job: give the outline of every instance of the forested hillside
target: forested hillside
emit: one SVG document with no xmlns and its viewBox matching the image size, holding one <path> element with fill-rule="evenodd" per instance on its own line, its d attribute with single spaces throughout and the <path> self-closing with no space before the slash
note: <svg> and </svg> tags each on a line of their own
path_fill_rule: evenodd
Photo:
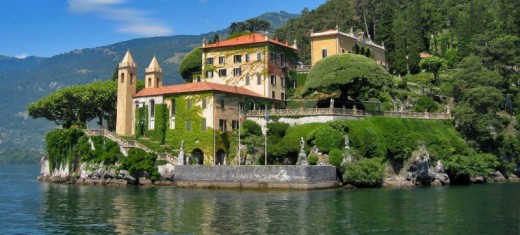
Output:
<svg viewBox="0 0 520 235">
<path fill-rule="evenodd" d="M 376 43 L 385 45 L 390 66 L 389 72 L 395 75 L 394 82 L 384 93 L 363 95 L 382 103 L 384 108 L 412 111 L 451 112 L 454 127 L 474 150 L 479 153 L 491 153 L 501 161 L 500 170 L 506 173 L 516 170 L 520 172 L 520 138 L 516 116 L 520 111 L 520 92 L 518 88 L 520 81 L 520 0 L 446 0 L 440 1 L 418 0 L 331 0 L 314 10 L 304 9 L 300 18 L 289 21 L 287 25 L 277 30 L 276 35 L 283 40 L 299 40 L 300 58 L 307 65 L 310 60 L 309 35 L 311 30 L 320 31 L 333 28 L 337 25 L 342 31 L 363 32 Z M 426 56 L 420 57 L 420 52 L 427 52 Z"/>
</svg>

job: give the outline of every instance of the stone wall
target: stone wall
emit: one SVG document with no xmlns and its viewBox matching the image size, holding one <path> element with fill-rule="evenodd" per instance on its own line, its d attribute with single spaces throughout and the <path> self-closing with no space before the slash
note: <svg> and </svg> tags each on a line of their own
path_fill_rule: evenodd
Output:
<svg viewBox="0 0 520 235">
<path fill-rule="evenodd" d="M 281 166 L 176 166 L 174 180 L 178 187 L 217 188 L 273 188 L 296 189 L 312 189 L 337 187 L 338 185 L 336 178 L 336 169 L 332 166 L 306 166 L 285 165 Z"/>
</svg>

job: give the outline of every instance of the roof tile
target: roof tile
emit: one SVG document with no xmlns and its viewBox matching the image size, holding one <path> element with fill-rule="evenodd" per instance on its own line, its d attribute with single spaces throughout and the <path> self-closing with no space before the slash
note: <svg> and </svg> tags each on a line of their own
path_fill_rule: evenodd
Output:
<svg viewBox="0 0 520 235">
<path fill-rule="evenodd" d="M 232 86 L 225 85 L 207 82 L 200 82 L 196 83 L 192 83 L 173 85 L 165 86 L 154 88 L 146 88 L 139 91 L 134 97 L 140 97 L 157 96 L 171 94 L 177 94 L 197 92 L 210 91 L 217 91 L 248 96 L 262 98 L 266 98 L 261 95 L 257 93 L 242 87 Z"/>
</svg>

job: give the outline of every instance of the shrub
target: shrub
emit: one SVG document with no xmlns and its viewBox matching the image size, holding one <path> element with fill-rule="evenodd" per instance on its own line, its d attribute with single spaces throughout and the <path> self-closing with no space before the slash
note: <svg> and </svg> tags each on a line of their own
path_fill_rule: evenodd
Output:
<svg viewBox="0 0 520 235">
<path fill-rule="evenodd" d="M 467 156 L 459 155 L 455 155 L 452 157 L 447 159 L 445 163 L 445 167 L 450 179 L 453 179 L 455 183 L 468 183 L 471 177 L 487 175 L 495 171 L 500 164 L 500 163 L 494 155 L 490 154 L 476 154 Z"/>
<path fill-rule="evenodd" d="M 378 158 L 364 158 L 354 163 L 346 165 L 345 166 L 343 177 L 344 182 L 349 183 L 358 187 L 372 187 L 381 186 L 383 181 L 384 173 L 384 166 L 382 163 L 382 159 Z"/>
<path fill-rule="evenodd" d="M 119 167 L 118 170 L 124 169 L 134 176 L 137 176 L 139 172 L 147 171 L 151 176 L 151 180 L 154 181 L 158 179 L 160 175 L 157 167 L 156 162 L 157 156 L 152 153 L 148 153 L 141 149 L 134 148 L 129 150 L 127 157 L 123 158 Z"/>
<path fill-rule="evenodd" d="M 429 112 L 433 112 L 437 111 L 438 107 L 438 105 L 434 100 L 427 96 L 421 96 L 417 101 L 413 109 L 417 112 L 425 112 L 426 110 Z"/>
<path fill-rule="evenodd" d="M 321 128 L 317 129 L 312 138 L 311 142 L 317 146 L 320 150 L 326 153 L 330 152 L 332 149 L 337 148 L 341 148 L 344 143 L 344 138 L 343 133 L 338 130 L 335 129 L 329 125 L 326 125 Z"/>
<path fill-rule="evenodd" d="M 278 122 L 271 122 L 267 124 L 268 132 L 269 135 L 271 136 L 280 137 L 280 138 L 284 136 L 286 131 L 289 127 L 289 124 Z"/>
<path fill-rule="evenodd" d="M 343 153 L 340 149 L 334 148 L 329 153 L 329 163 L 334 166 L 339 167 L 343 160 Z"/>
<path fill-rule="evenodd" d="M 249 120 L 245 120 L 242 124 L 241 132 L 241 136 L 245 137 L 251 135 L 260 136 L 262 135 L 262 131 L 260 125 L 259 126 L 256 122 Z"/>
<path fill-rule="evenodd" d="M 318 155 L 314 153 L 311 153 L 308 157 L 308 161 L 309 165 L 316 165 L 319 159 Z"/>
</svg>

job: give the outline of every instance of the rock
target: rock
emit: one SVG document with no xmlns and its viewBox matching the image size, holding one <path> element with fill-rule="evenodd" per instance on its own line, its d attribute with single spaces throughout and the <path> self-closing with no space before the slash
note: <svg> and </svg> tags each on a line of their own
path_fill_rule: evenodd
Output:
<svg viewBox="0 0 520 235">
<path fill-rule="evenodd" d="M 158 170 L 161 176 L 161 179 L 172 181 L 174 180 L 175 170 L 175 165 L 174 165 L 170 163 L 166 163 L 168 164 L 158 166 Z"/>
<path fill-rule="evenodd" d="M 441 160 L 439 160 L 436 162 L 435 173 L 445 173 L 445 169 L 443 164 Z"/>
<path fill-rule="evenodd" d="M 494 182 L 501 182 L 506 181 L 506 179 L 501 172 L 497 171 L 495 172 L 490 174 L 485 178 L 487 178 L 486 181 L 489 181 L 487 180 Z"/>
<path fill-rule="evenodd" d="M 342 188 L 347 189 L 355 189 L 356 187 L 354 185 L 350 184 L 347 184 Z"/>
<path fill-rule="evenodd" d="M 105 179 L 112 179 L 116 178 L 116 174 L 114 169 L 112 168 L 108 169 L 110 170 L 104 172 L 103 177 Z"/>
<path fill-rule="evenodd" d="M 153 185 L 152 181 L 148 178 L 144 177 L 140 177 L 138 181 L 138 184 L 141 186 L 151 186 Z"/>
<path fill-rule="evenodd" d="M 137 183 L 137 180 L 133 177 L 131 175 L 127 174 L 128 175 L 124 175 L 123 180 L 124 180 L 128 183 L 126 184 L 132 184 L 132 185 Z"/>
<path fill-rule="evenodd" d="M 476 184 L 481 184 L 486 182 L 484 177 L 482 176 L 478 176 L 470 178 L 470 182 Z"/>
</svg>

